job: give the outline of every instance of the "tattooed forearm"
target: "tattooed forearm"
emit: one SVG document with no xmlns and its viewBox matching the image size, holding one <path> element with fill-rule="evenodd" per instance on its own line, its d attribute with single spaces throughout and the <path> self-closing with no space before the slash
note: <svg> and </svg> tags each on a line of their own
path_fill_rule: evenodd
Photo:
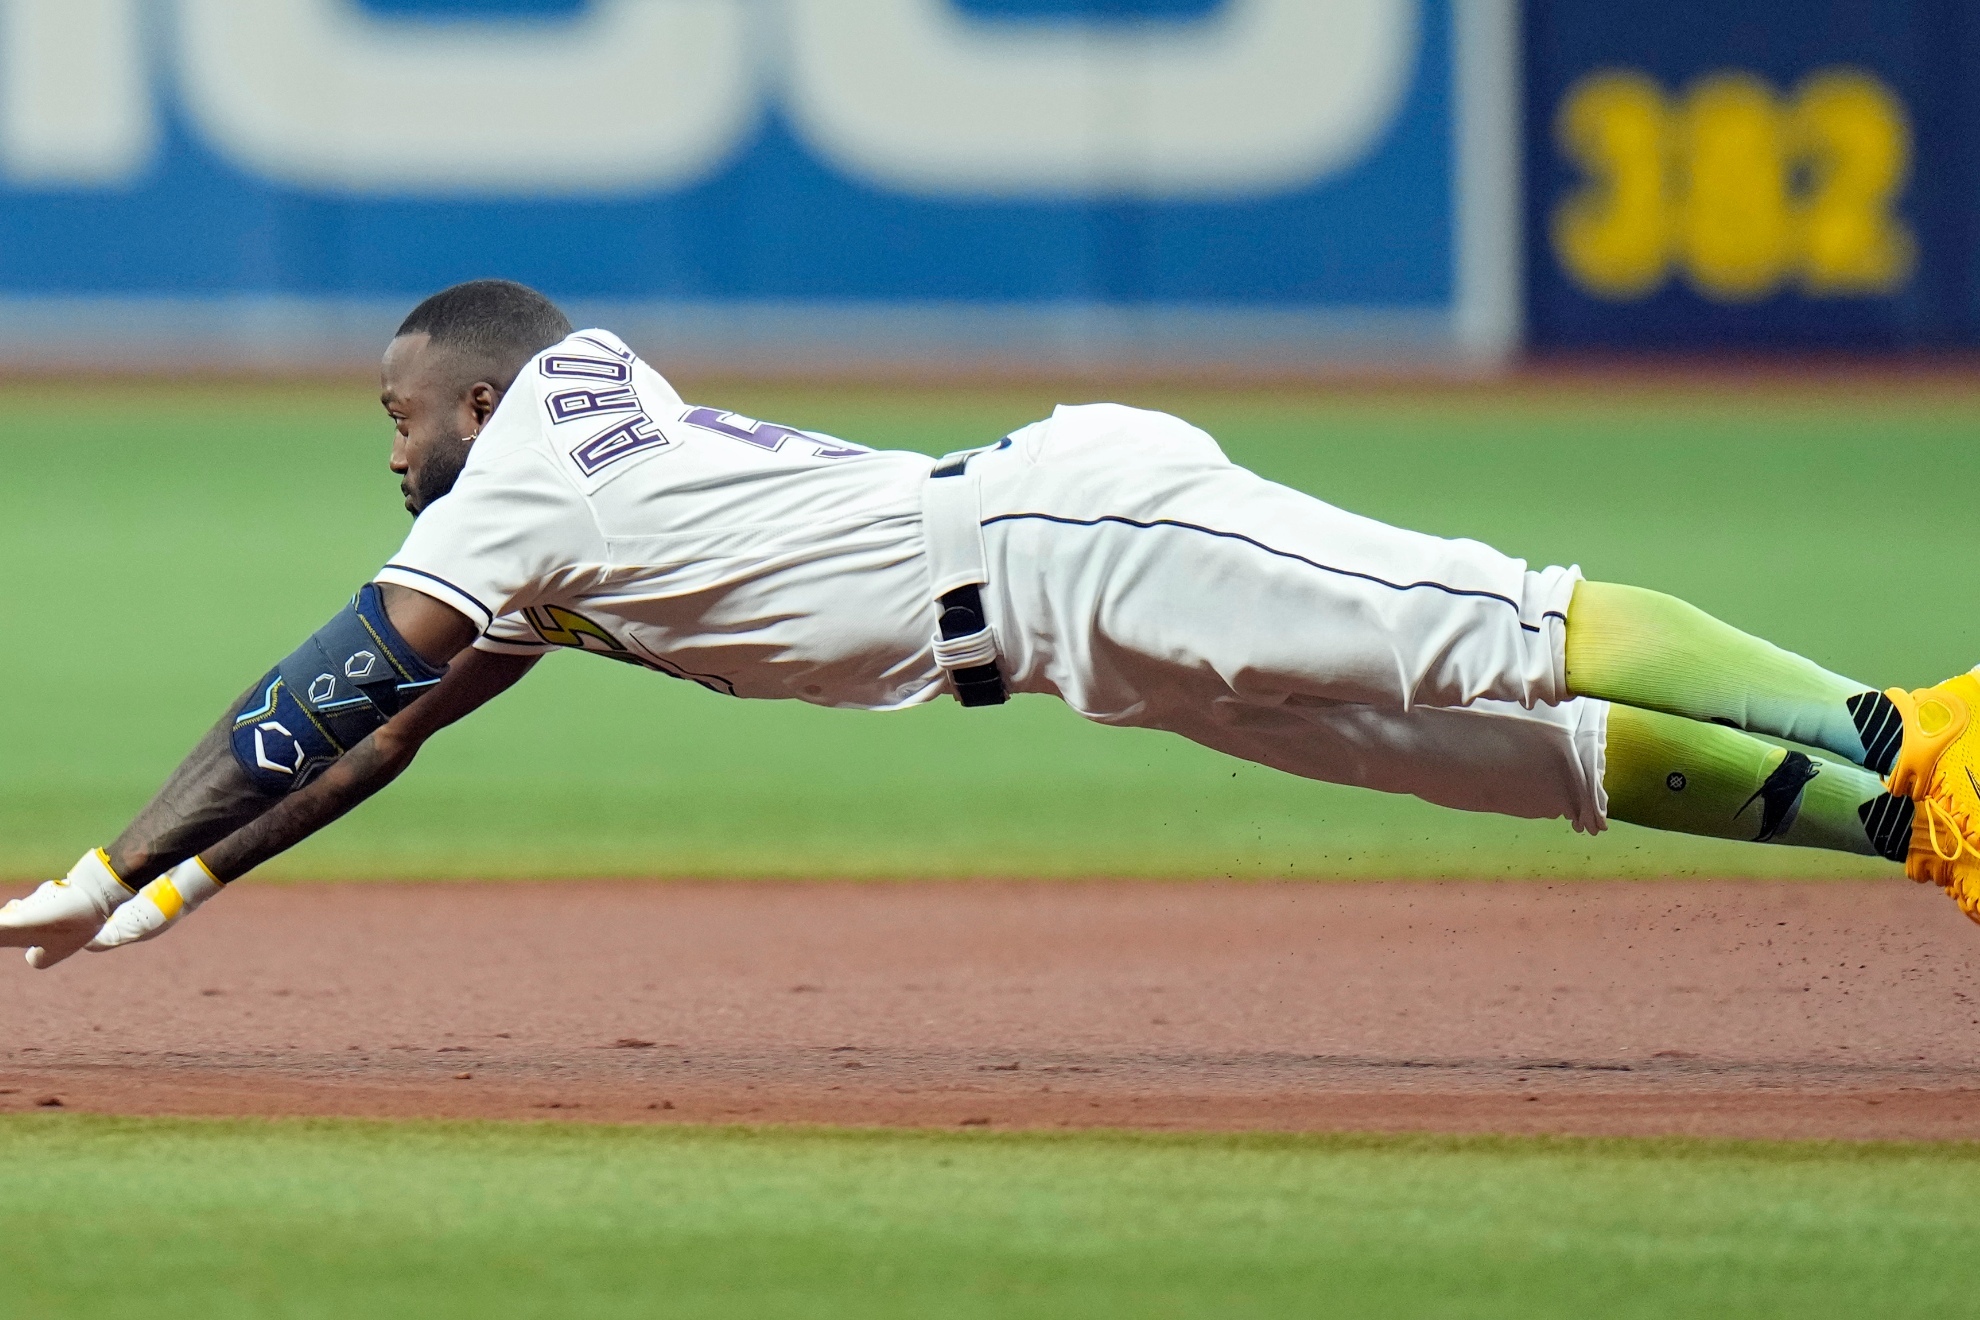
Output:
<svg viewBox="0 0 1980 1320">
<path fill-rule="evenodd" d="M 218 880 L 229 881 L 289 848 L 350 811 L 394 780 L 412 762 L 417 745 L 379 730 L 356 745 L 308 787 L 284 798 L 201 855 Z"/>
<path fill-rule="evenodd" d="M 279 800 L 256 790 L 232 755 L 231 734 L 234 716 L 252 693 L 252 689 L 233 704 L 225 715 L 200 741 L 155 796 L 107 850 L 118 875 L 132 886 L 139 886 L 259 817 Z"/>
<path fill-rule="evenodd" d="M 234 757 L 232 743 L 233 716 L 256 692 L 251 689 L 201 741 L 157 795 L 108 850 L 120 878 L 137 887 L 197 853 L 220 880 L 231 880 L 334 821 L 397 778 L 432 734 L 460 719 L 515 683 L 536 661 L 536 657 L 485 653 L 471 649 L 461 650 L 442 681 L 356 745 L 306 787 L 286 796 L 269 796 L 256 789 Z"/>
</svg>

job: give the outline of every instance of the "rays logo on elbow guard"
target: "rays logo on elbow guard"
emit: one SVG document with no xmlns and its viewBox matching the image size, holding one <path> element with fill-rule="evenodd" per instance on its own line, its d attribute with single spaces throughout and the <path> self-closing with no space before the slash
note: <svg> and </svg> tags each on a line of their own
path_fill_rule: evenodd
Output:
<svg viewBox="0 0 1980 1320">
<path fill-rule="evenodd" d="M 304 786 L 444 676 L 445 668 L 427 665 L 389 623 L 379 586 L 368 583 L 335 617 L 263 678 L 256 695 L 235 717 L 231 746 L 236 759 L 253 783 L 265 792 L 287 794 Z"/>
</svg>

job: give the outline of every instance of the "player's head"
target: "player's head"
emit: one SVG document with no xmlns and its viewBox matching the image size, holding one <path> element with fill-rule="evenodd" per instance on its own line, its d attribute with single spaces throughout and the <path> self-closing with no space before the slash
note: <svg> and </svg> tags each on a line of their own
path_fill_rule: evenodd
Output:
<svg viewBox="0 0 1980 1320">
<path fill-rule="evenodd" d="M 525 363 L 572 333 L 571 323 L 549 299 L 524 285 L 490 278 L 456 285 L 426 299 L 407 316 L 383 356 L 381 401 L 397 428 L 390 466 L 400 476 L 407 509 L 416 515 L 452 488 L 466 462 L 473 441 Z"/>
</svg>

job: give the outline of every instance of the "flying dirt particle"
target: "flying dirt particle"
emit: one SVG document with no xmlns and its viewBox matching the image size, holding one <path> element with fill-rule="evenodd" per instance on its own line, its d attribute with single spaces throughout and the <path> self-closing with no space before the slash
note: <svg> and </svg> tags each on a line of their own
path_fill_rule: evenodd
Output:
<svg viewBox="0 0 1980 1320">
<path fill-rule="evenodd" d="M 38 1107 L 51 1108 L 63 1107 L 63 1102 L 59 1097 L 50 1095 L 39 1098 L 34 1102 Z"/>
<path fill-rule="evenodd" d="M 549 1109 L 574 1109 L 581 1106 L 575 1102 L 551 1101 L 537 1104 L 533 1107 Z"/>
<path fill-rule="evenodd" d="M 671 1100 L 664 1100 L 664 1101 L 649 1103 L 646 1107 L 650 1110 L 673 1110 L 675 1107 Z"/>
<path fill-rule="evenodd" d="M 860 1069 L 867 1066 L 862 1062 L 857 1060 L 845 1060 L 840 1063 L 841 1068 L 854 1069 Z"/>
<path fill-rule="evenodd" d="M 471 1080 L 473 1075 L 469 1072 L 460 1072 L 453 1075 L 455 1080 Z"/>
<path fill-rule="evenodd" d="M 210 988 L 208 989 L 203 989 L 199 992 L 202 996 L 207 997 L 219 996 L 225 993 L 222 989 Z"/>
<path fill-rule="evenodd" d="M 511 1033 L 507 1032 L 499 1032 L 493 1034 L 497 1038 L 507 1039 L 511 1037 Z"/>
<path fill-rule="evenodd" d="M 991 1119 L 987 1117 L 970 1117 L 960 1120 L 960 1126 L 987 1126 L 991 1124 Z"/>
<path fill-rule="evenodd" d="M 1021 1062 L 1012 1062 L 1007 1064 L 983 1065 L 978 1066 L 978 1071 L 1016 1071 L 1021 1069 Z"/>
<path fill-rule="evenodd" d="M 641 1049 L 654 1047 L 656 1042 L 649 1040 L 631 1037 L 621 1037 L 614 1041 L 609 1048 L 626 1049 Z"/>
<path fill-rule="evenodd" d="M 825 989 L 821 985 L 802 983 L 791 987 L 790 993 L 821 993 Z"/>
<path fill-rule="evenodd" d="M 18 1093 L 19 1088 L 0 1088 L 0 1095 L 10 1095 Z"/>
<path fill-rule="evenodd" d="M 1651 1057 L 1656 1058 L 1669 1058 L 1678 1059 L 1699 1057 L 1695 1052 L 1672 1049 L 1654 1051 Z"/>
<path fill-rule="evenodd" d="M 832 1047 L 829 1052 L 855 1052 L 860 1048 L 850 1045 L 843 1045 L 836 1047 Z"/>
</svg>

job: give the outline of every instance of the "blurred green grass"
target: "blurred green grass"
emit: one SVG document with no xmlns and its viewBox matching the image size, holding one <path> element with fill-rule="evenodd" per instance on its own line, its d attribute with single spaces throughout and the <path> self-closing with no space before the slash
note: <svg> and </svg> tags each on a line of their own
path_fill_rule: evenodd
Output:
<svg viewBox="0 0 1980 1320">
<path fill-rule="evenodd" d="M 415 1123 L 134 1120 L 11 1115 L 0 1127 L 0 1313 L 25 1316 L 556 1316 L 1159 1316 L 1772 1317 L 1972 1315 L 1980 1267 L 1967 1245 L 1980 1188 L 1980 1151 L 1969 1145 L 1906 1147 L 1545 1139 L 956 1133 Z"/>
<path fill-rule="evenodd" d="M 405 780 L 268 871 L 279 876 L 910 875 L 1365 876 L 1847 875 L 1885 872 L 1855 859 L 1676 838 L 1623 827 L 1590 841 L 1565 826 L 1473 816 L 1245 766 L 1161 734 L 1095 728 L 1044 698 L 989 712 L 937 706 L 887 716 L 735 701 L 580 655 L 556 655 L 503 700 L 435 742 Z M 1980 549 L 1965 472 L 1980 416 L 1980 392 L 1790 388 L 1723 392 L 1531 386 L 1321 391 L 1124 391 L 1123 401 L 1170 409 L 1213 431 L 1236 460 L 1351 509 L 1438 534 L 1476 536 L 1512 553 L 1670 592 L 1876 685 L 1932 682 L 1976 659 L 1973 595 L 1961 573 Z M 6 643 L 0 655 L 0 877 L 46 875 L 115 832 L 231 698 L 328 614 L 398 546 L 407 524 L 385 461 L 388 432 L 365 386 L 49 384 L 0 390 L 0 566 L 7 582 Z M 1055 393 L 1037 387 L 943 391 L 747 386 L 689 392 L 713 402 L 875 444 L 938 452 L 984 441 L 1049 411 Z"/>
</svg>

